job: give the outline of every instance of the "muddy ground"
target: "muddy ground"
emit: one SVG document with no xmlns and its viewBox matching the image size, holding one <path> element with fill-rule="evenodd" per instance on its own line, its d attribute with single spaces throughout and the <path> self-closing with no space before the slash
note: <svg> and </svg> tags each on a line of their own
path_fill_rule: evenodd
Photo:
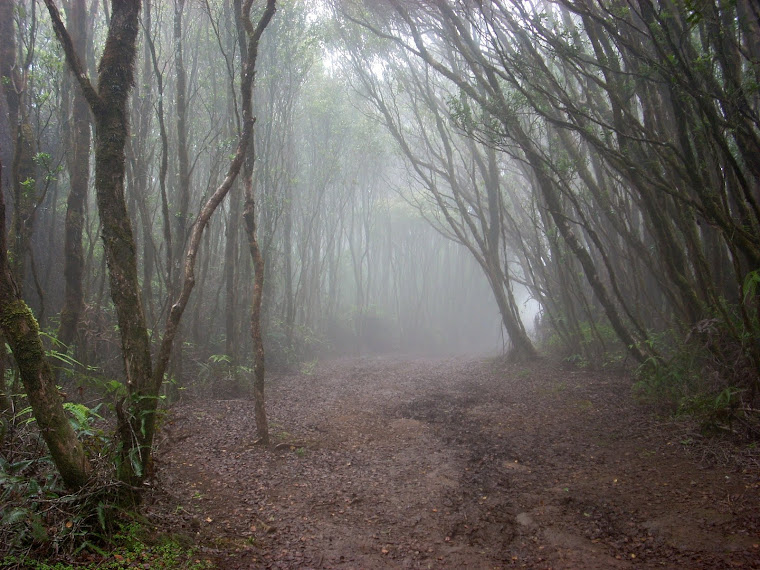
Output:
<svg viewBox="0 0 760 570">
<path fill-rule="evenodd" d="M 383 357 L 324 362 L 309 374 L 271 377 L 267 401 L 274 444 L 269 450 L 255 444 L 251 401 L 246 399 L 193 400 L 173 408 L 163 430 L 158 458 L 159 492 L 153 498 L 152 515 L 202 545 L 199 555 L 221 568 L 500 568 L 510 566 L 533 568 L 760 568 L 760 470 L 751 456 L 740 462 L 716 463 L 715 443 L 707 447 L 690 425 L 659 418 L 632 397 L 631 378 L 624 374 L 581 371 L 545 361 L 534 364 L 508 364 L 491 360 L 456 359 L 434 360 Z"/>
</svg>

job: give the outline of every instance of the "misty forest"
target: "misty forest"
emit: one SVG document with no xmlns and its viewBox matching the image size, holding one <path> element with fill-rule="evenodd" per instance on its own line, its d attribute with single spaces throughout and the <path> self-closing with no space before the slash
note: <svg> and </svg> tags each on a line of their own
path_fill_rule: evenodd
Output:
<svg viewBox="0 0 760 570">
<path fill-rule="evenodd" d="M 752 568 L 760 563 L 760 5 L 748 0 L 0 0 L 0 568 L 58 569 L 73 568 Z"/>
</svg>

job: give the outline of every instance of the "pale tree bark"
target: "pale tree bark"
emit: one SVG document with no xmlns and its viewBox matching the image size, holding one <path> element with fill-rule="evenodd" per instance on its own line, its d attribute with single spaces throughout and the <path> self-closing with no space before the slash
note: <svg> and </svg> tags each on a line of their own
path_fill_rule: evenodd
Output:
<svg viewBox="0 0 760 570">
<path fill-rule="evenodd" d="M 166 275 L 167 291 L 170 290 L 173 279 L 173 246 L 168 198 L 166 184 L 168 169 L 169 144 L 164 109 L 164 96 L 163 75 L 157 58 L 155 46 L 150 34 L 145 32 L 146 49 L 149 53 L 156 79 L 158 95 L 156 114 L 158 119 L 161 144 L 161 150 L 159 172 L 159 187 L 161 199 L 161 209 L 163 221 L 162 234 L 164 240 L 166 261 Z"/>
<path fill-rule="evenodd" d="M 176 77 L 175 90 L 175 103 L 176 115 L 178 183 L 174 197 L 171 214 L 174 225 L 174 250 L 171 255 L 171 263 L 177 270 L 180 266 L 186 242 L 190 196 L 191 174 L 188 147 L 188 127 L 187 74 L 184 61 L 183 22 L 183 15 L 185 7 L 185 0 L 174 0 L 174 19 L 173 32 L 175 73 Z M 183 368 L 182 345 L 182 326 L 177 331 L 177 350 L 173 351 L 171 362 L 171 374 L 177 382 L 182 382 Z M 171 297 L 175 298 L 178 294 L 183 274 L 178 270 L 173 275 L 173 280 L 170 284 Z"/>
<path fill-rule="evenodd" d="M 151 2 L 144 2 L 141 22 L 143 51 L 140 76 L 133 90 L 132 119 L 135 133 L 128 146 L 128 160 L 132 168 L 134 201 L 139 214 L 142 237 L 141 241 L 142 253 L 142 298 L 145 302 L 146 318 L 149 325 L 155 327 L 157 318 L 156 314 L 154 286 L 153 281 L 158 263 L 158 251 L 153 232 L 153 212 L 150 206 L 151 176 L 151 165 L 155 152 L 153 147 L 154 141 L 151 136 L 153 127 L 154 107 L 153 89 L 156 82 L 160 81 L 160 69 L 155 74 L 151 55 L 153 26 L 153 18 Z M 159 299 L 162 292 L 160 286 L 157 291 Z"/>
<path fill-rule="evenodd" d="M 240 350 L 239 345 L 237 316 L 238 312 L 237 301 L 237 264 L 239 249 L 239 230 L 241 203 L 239 194 L 235 193 L 231 196 L 229 214 L 225 231 L 224 273 L 225 285 L 225 353 L 230 359 L 231 366 L 237 366 L 239 362 L 239 356 Z"/>
<path fill-rule="evenodd" d="M 187 221 L 189 209 L 191 178 L 188 144 L 188 133 L 187 74 L 185 68 L 183 50 L 183 14 L 185 6 L 185 0 L 175 0 L 173 33 L 174 45 L 174 56 L 176 79 L 175 96 L 177 142 L 178 184 L 174 199 L 173 215 L 174 223 L 174 241 L 173 262 L 178 268 L 184 250 L 187 231 Z M 172 295 L 176 295 L 181 275 L 179 271 L 174 275 L 175 281 L 172 285 Z"/>
</svg>

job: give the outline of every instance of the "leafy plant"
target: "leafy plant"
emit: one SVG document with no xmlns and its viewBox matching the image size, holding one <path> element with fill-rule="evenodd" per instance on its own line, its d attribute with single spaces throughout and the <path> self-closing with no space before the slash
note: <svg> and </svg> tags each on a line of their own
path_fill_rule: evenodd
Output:
<svg viewBox="0 0 760 570">
<path fill-rule="evenodd" d="M 657 351 L 668 356 L 661 359 L 651 358 L 637 369 L 638 380 L 634 388 L 637 395 L 650 403 L 666 407 L 672 414 L 689 416 L 698 420 L 704 431 L 712 433 L 719 431 L 754 438 L 760 435 L 760 419 L 756 410 L 758 371 L 755 354 L 751 348 L 755 336 L 745 326 L 746 322 L 736 316 L 736 310 L 726 306 L 722 315 L 698 322 L 683 342 L 665 342 L 666 336 L 652 337 Z"/>
<path fill-rule="evenodd" d="M 319 358 L 315 358 L 315 359 L 302 363 L 301 368 L 301 373 L 305 375 L 312 375 L 314 372 L 319 362 Z"/>
<path fill-rule="evenodd" d="M 114 570 L 130 568 L 145 568 L 169 570 L 174 569 L 202 570 L 212 568 L 211 562 L 196 558 L 196 549 L 184 543 L 180 537 L 169 535 L 161 535 L 156 538 L 152 536 L 155 530 L 135 521 L 121 523 L 104 548 L 89 544 L 90 553 L 81 552 L 76 566 L 67 563 L 38 560 L 16 554 L 7 556 L 0 560 L 0 569 L 22 568 L 30 570 L 66 570 L 75 568 Z"/>
<path fill-rule="evenodd" d="M 247 379 L 253 371 L 252 367 L 242 364 L 233 364 L 232 358 L 225 354 L 214 354 L 199 364 L 198 380 L 196 388 L 204 392 L 209 391 L 218 393 L 233 394 L 245 393 L 248 388 Z"/>
</svg>

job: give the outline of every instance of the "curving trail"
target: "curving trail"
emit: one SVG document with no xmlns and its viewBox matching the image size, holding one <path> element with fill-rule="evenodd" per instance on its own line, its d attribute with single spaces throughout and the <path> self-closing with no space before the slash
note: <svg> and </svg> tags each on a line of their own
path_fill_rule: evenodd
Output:
<svg viewBox="0 0 760 570">
<path fill-rule="evenodd" d="M 760 475 L 756 464 L 730 470 L 708 465 L 694 447 L 695 436 L 682 424 L 658 421 L 631 398 L 631 379 L 620 374 L 579 371 L 544 362 L 527 365 L 468 359 L 429 360 L 382 357 L 320 363 L 312 375 L 278 376 L 270 380 L 268 407 L 277 448 L 267 451 L 251 444 L 254 430 L 250 400 L 195 401 L 176 406 L 169 416 L 158 456 L 161 493 L 156 493 L 153 514 L 198 539 L 204 555 L 220 568 L 502 568 L 691 568 L 760 567 Z"/>
</svg>

